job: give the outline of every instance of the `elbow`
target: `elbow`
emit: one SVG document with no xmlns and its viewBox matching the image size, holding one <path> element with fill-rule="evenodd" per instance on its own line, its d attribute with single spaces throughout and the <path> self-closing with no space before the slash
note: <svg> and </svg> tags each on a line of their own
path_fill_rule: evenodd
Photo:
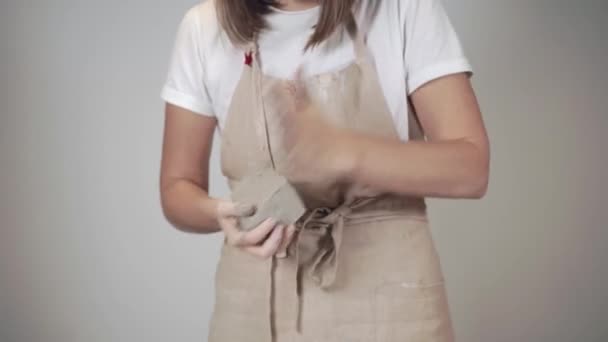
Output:
<svg viewBox="0 0 608 342">
<path fill-rule="evenodd" d="M 464 180 L 459 181 L 457 186 L 455 186 L 451 192 L 451 196 L 449 196 L 453 198 L 472 199 L 481 199 L 486 195 L 488 187 L 488 182 L 486 177 L 475 177 L 477 178 Z"/>
<path fill-rule="evenodd" d="M 161 199 L 161 203 L 162 213 L 167 223 L 174 229 L 178 231 L 187 233 L 194 232 L 191 228 L 183 224 L 180 219 L 179 210 L 171 205 L 171 200 L 165 200 Z"/>
<path fill-rule="evenodd" d="M 470 199 L 482 199 L 487 193 L 489 184 L 490 162 L 489 149 L 479 147 L 488 145 L 474 145 L 475 147 L 473 156 L 462 170 L 458 197 Z"/>
<path fill-rule="evenodd" d="M 466 163 L 466 166 L 461 168 L 457 174 L 459 175 L 454 180 L 456 184 L 453 189 L 451 197 L 469 199 L 481 199 L 487 194 L 489 182 L 489 162 L 488 158 L 478 158 L 473 162 Z"/>
<path fill-rule="evenodd" d="M 479 177 L 469 186 L 468 198 L 473 199 L 479 199 L 484 198 L 486 194 L 488 189 L 488 179 L 487 175 Z"/>
<path fill-rule="evenodd" d="M 485 167 L 480 170 L 476 172 L 469 172 L 464 178 L 461 182 L 458 193 L 458 197 L 470 199 L 482 199 L 487 194 L 489 181 L 489 172 L 487 167 Z"/>
<path fill-rule="evenodd" d="M 184 227 L 181 223 L 179 212 L 174 196 L 171 195 L 170 187 L 161 187 L 160 192 L 160 204 L 162 211 L 163 216 L 168 224 L 176 230 L 184 232 L 190 231 Z"/>
<path fill-rule="evenodd" d="M 173 227 L 179 230 L 181 230 L 177 222 L 178 222 L 177 218 L 175 214 L 175 210 L 173 210 L 173 206 L 171 205 L 171 201 L 170 197 L 166 192 L 161 190 L 160 197 L 160 203 L 163 215 L 166 221 Z"/>
</svg>

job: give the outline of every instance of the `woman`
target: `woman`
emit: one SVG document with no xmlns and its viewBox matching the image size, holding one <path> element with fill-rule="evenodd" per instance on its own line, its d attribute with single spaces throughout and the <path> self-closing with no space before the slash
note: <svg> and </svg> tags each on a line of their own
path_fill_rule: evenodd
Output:
<svg viewBox="0 0 608 342">
<path fill-rule="evenodd" d="M 180 230 L 199 233 L 223 232 L 225 238 L 216 275 L 216 293 L 208 340 L 212 342 L 241 341 L 454 341 L 454 336 L 440 262 L 432 239 L 424 197 L 479 198 L 485 194 L 488 181 L 489 145 L 478 105 L 470 83 L 471 68 L 439 0 L 257 0 L 211 0 L 194 6 L 186 13 L 180 25 L 162 98 L 167 102 L 161 174 L 162 205 L 166 218 Z M 232 190 L 245 177 L 270 170 L 286 177 L 297 190 L 307 210 L 296 222 L 283 222 L 270 217 L 252 230 L 239 230 L 239 222 L 257 209 L 250 203 L 237 203 L 208 196 L 208 167 L 213 133 L 217 127 L 221 136 L 221 166 Z"/>
</svg>

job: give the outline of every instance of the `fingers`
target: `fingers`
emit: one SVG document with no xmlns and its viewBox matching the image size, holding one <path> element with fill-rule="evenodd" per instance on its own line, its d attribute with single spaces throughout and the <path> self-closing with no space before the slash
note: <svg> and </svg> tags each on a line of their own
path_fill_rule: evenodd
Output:
<svg viewBox="0 0 608 342">
<path fill-rule="evenodd" d="M 271 232 L 276 227 L 278 222 L 272 218 L 268 218 L 259 225 L 253 229 L 249 231 L 243 233 L 239 242 L 243 245 L 255 245 L 260 243 L 264 241 L 268 236 Z"/>
<path fill-rule="evenodd" d="M 277 224 L 275 219 L 269 218 L 257 227 L 250 231 L 245 232 L 238 229 L 237 219 L 233 218 L 228 218 L 224 220 L 224 231 L 227 237 L 228 243 L 233 246 L 238 247 L 260 258 L 268 258 L 274 255 L 280 258 L 287 258 L 287 249 L 297 232 L 294 225 L 286 226 L 282 224 Z"/>
<path fill-rule="evenodd" d="M 255 205 L 248 204 L 229 201 L 224 200 L 219 202 L 217 207 L 218 215 L 224 217 L 244 217 L 253 215 L 255 213 L 256 209 Z"/>
<path fill-rule="evenodd" d="M 233 246 L 241 247 L 259 244 L 269 235 L 277 223 L 274 219 L 268 218 L 255 228 L 248 231 L 244 231 L 239 228 L 237 218 L 230 217 L 223 219 L 220 223 L 225 234 L 226 234 L 228 243 Z"/>
<path fill-rule="evenodd" d="M 233 246 L 237 247 L 255 256 L 265 259 L 275 255 L 279 258 L 283 258 L 287 257 L 287 250 L 294 237 L 297 232 L 294 224 L 287 226 L 281 224 L 277 224 L 276 220 L 269 218 L 251 231 L 241 231 L 238 227 L 238 220 L 235 218 L 224 218 L 222 222 L 222 227 L 226 235 L 228 243 Z"/>
<path fill-rule="evenodd" d="M 283 236 L 283 232 L 285 229 L 285 225 L 278 225 L 261 245 L 257 246 L 249 246 L 243 247 L 244 250 L 254 255 L 264 259 L 269 258 L 276 254 L 279 247 L 280 247 Z"/>
<path fill-rule="evenodd" d="M 284 231 L 283 238 L 276 254 L 277 258 L 283 258 L 287 257 L 287 249 L 293 238 L 296 232 L 296 227 L 292 224 L 287 227 Z"/>
</svg>

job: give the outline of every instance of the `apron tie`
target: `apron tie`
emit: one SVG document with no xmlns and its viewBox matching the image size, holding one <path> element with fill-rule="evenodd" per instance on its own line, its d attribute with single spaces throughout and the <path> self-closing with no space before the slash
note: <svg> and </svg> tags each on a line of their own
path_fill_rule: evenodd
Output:
<svg viewBox="0 0 608 342">
<path fill-rule="evenodd" d="M 311 278 L 316 285 L 324 289 L 331 287 L 334 283 L 337 277 L 339 256 L 345 222 L 352 210 L 368 203 L 378 198 L 370 197 L 366 198 L 360 198 L 350 203 L 345 203 L 333 209 L 328 207 L 319 207 L 308 211 L 295 224 L 297 231 L 293 244 L 295 251 L 295 263 L 296 267 L 295 276 L 295 291 L 294 320 L 295 330 L 300 332 L 301 318 L 301 271 L 306 270 L 306 275 Z"/>
</svg>

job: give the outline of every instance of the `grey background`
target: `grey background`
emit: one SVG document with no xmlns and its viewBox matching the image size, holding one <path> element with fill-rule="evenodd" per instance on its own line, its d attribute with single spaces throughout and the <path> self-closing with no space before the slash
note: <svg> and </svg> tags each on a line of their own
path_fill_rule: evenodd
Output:
<svg viewBox="0 0 608 342">
<path fill-rule="evenodd" d="M 183 233 L 172 228 L 162 217 L 159 201 L 158 176 L 164 107 L 159 97 L 178 20 L 196 0 L 161 1 L 3 0 L 0 9 L 0 227 L 0 341 L 15 342 L 205 341 L 212 302 L 214 270 L 221 238 Z M 474 81 L 492 142 L 491 185 L 484 200 L 430 200 L 432 227 L 446 276 L 458 342 L 552 341 L 600 342 L 608 340 L 608 238 L 607 171 L 608 23 L 608 4 L 603 0 L 547 0 L 525 1 L 501 0 L 444 0 L 476 72 Z M 212 194 L 226 196 L 226 186 L 218 169 L 218 156 L 215 150 L 211 174 Z"/>
</svg>

